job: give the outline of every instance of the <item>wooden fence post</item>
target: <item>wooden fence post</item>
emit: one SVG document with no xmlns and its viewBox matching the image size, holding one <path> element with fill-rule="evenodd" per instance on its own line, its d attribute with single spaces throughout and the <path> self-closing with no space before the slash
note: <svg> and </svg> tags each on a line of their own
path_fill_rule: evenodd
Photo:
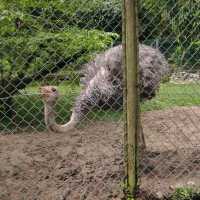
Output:
<svg viewBox="0 0 200 200">
<path fill-rule="evenodd" d="M 125 172 L 127 176 L 127 185 L 129 194 L 135 197 L 135 194 L 137 187 L 138 172 L 137 165 L 138 136 L 139 132 L 139 108 L 138 85 L 138 51 L 137 28 L 137 0 L 123 0 L 123 34 L 124 40 L 123 38 L 124 55 L 125 73 L 124 82 L 125 80 L 124 98 L 125 126 L 125 135 L 124 139 L 125 139 L 124 143 L 125 147 L 125 158 L 126 168 Z"/>
</svg>

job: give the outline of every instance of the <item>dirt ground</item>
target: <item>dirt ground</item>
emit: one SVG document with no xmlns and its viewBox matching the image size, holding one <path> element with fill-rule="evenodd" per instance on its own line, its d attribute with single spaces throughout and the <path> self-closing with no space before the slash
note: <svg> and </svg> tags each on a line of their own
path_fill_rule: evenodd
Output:
<svg viewBox="0 0 200 200">
<path fill-rule="evenodd" d="M 124 175 L 123 152 L 123 127 L 121 123 L 107 122 L 94 122 L 88 126 L 67 134 L 58 134 L 45 132 L 39 133 L 8 135 L 0 135 L 0 200 L 96 200 L 118 200 L 123 199 L 123 181 Z M 147 112 L 142 115 L 143 129 L 145 134 L 147 145 L 146 153 L 140 157 L 140 189 L 137 194 L 143 199 L 159 199 L 170 194 L 176 187 L 187 186 L 191 186 L 200 187 L 200 107 L 191 107 L 189 108 L 175 108 L 164 111 Z"/>
</svg>

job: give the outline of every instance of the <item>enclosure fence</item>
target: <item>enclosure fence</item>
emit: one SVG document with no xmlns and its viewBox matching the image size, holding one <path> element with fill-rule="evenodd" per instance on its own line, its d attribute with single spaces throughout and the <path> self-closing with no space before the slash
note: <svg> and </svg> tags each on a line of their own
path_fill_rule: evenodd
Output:
<svg viewBox="0 0 200 200">
<path fill-rule="evenodd" d="M 0 133 L 6 134 L 47 132 L 44 114 L 44 106 L 50 102 L 43 100 L 54 92 L 52 88 L 41 91 L 41 87 L 48 85 L 57 86 L 58 93 L 56 99 L 55 112 L 55 119 L 58 124 L 64 124 L 69 121 L 73 120 L 73 112 L 77 113 L 79 122 L 78 129 L 94 126 L 99 122 L 114 123 L 121 132 L 120 138 L 123 138 L 123 123 L 128 121 L 127 117 L 139 116 L 129 136 L 139 146 L 138 155 L 136 146 L 129 152 L 128 156 L 133 156 L 134 162 L 135 176 L 130 178 L 130 171 L 126 172 L 129 178 L 128 182 L 124 181 L 122 189 L 126 191 L 128 186 L 130 192 L 142 199 L 165 198 L 172 194 L 176 188 L 199 188 L 200 184 L 199 164 L 200 160 L 200 127 L 199 123 L 200 117 L 200 31 L 200 5 L 198 0 L 185 1 L 177 0 L 139 0 L 137 9 L 138 26 L 130 27 L 125 13 L 123 18 L 122 14 L 129 3 L 135 1 L 107 0 L 88 0 L 82 1 L 78 0 L 30 1 L 9 2 L 2 0 L 0 6 Z M 148 66 L 141 72 L 137 72 L 139 83 L 127 76 L 123 77 L 123 70 L 115 67 L 119 65 L 131 66 L 130 60 L 132 56 L 127 57 L 121 46 L 122 42 L 127 52 L 130 39 L 135 29 L 137 34 L 139 52 L 131 51 L 138 54 L 138 71 L 141 67 L 140 58 L 140 49 L 142 43 L 155 50 L 152 56 L 153 61 L 148 61 L 153 66 L 159 52 L 166 60 L 170 68 L 164 76 L 152 88 L 145 86 L 146 82 L 152 85 L 160 72 L 155 72 Z M 123 98 L 127 100 L 130 93 L 123 97 L 124 82 L 130 85 L 132 80 L 135 86 L 135 91 L 140 90 L 134 97 L 141 100 L 133 110 L 124 109 L 125 116 L 123 112 Z M 146 148 L 140 147 L 137 140 L 142 131 L 144 133 Z M 124 19 L 125 28 L 121 27 Z M 144 57 L 149 53 L 144 51 Z M 128 29 L 130 36 L 126 36 Z M 114 47 L 119 49 L 110 51 Z M 157 65 L 162 65 L 159 60 Z M 141 113 L 136 113 L 139 109 Z M 46 118 L 46 123 L 50 122 Z M 142 126 L 139 125 L 141 119 Z M 135 135 L 130 135 L 135 131 Z"/>
</svg>

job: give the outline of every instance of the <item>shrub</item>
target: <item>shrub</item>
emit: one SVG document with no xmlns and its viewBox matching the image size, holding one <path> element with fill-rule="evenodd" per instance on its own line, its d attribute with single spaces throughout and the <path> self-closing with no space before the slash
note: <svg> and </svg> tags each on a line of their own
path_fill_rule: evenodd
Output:
<svg viewBox="0 0 200 200">
<path fill-rule="evenodd" d="M 1 71 L 0 84 L 4 90 L 0 92 L 0 97 L 6 96 L 7 93 L 11 94 L 18 90 L 17 89 L 17 84 L 11 81 L 19 78 L 21 83 L 18 85 L 20 89 L 24 87 L 24 84 L 26 84 L 33 80 L 39 79 L 43 77 L 49 73 L 53 73 L 58 71 L 64 68 L 75 67 L 75 71 L 82 64 L 88 61 L 92 55 L 92 53 L 104 50 L 113 43 L 113 40 L 118 37 L 117 34 L 105 33 L 100 31 L 92 30 L 91 31 L 76 29 L 78 28 L 72 28 L 67 31 L 64 31 L 59 33 L 39 32 L 34 36 L 24 37 L 20 35 L 16 35 L 8 37 L 0 37 L 0 69 Z M 16 89 L 10 89 L 13 84 L 16 88 Z"/>
<path fill-rule="evenodd" d="M 184 69 L 195 70 L 199 69 L 198 62 L 200 55 L 200 50 L 199 52 L 200 45 L 199 38 L 197 37 L 200 31 L 200 13 L 199 4 L 197 0 L 192 1 L 172 0 L 165 1 L 165 0 L 158 1 L 156 0 L 141 0 L 140 7 L 140 23 L 142 27 L 140 31 L 140 39 L 150 44 L 155 44 L 157 41 L 160 47 L 166 54 L 171 62 L 175 64 L 178 67 Z"/>
<path fill-rule="evenodd" d="M 12 71 L 12 76 L 15 76 L 20 73 L 32 74 L 37 72 L 44 68 L 51 70 L 55 68 L 61 69 L 71 63 L 76 64 L 76 66 L 88 61 L 90 55 L 94 52 L 102 51 L 112 44 L 113 42 L 118 36 L 117 34 L 107 33 L 95 30 L 88 31 L 86 30 L 81 30 L 77 28 L 71 28 L 59 33 L 43 32 L 39 32 L 33 36 L 29 36 L 25 37 L 20 35 L 16 35 L 11 37 L 1 37 L 0 42 L 0 53 L 1 59 L 0 63 L 3 68 L 3 76 L 8 76 Z"/>
<path fill-rule="evenodd" d="M 92 53 L 104 50 L 111 45 L 119 38 L 117 34 L 100 31 L 96 30 L 82 29 L 76 26 L 78 18 L 75 17 L 75 24 L 73 24 L 73 15 L 79 12 L 78 6 L 83 5 L 84 4 L 77 0 L 73 1 L 64 0 L 66 1 L 56 0 L 52 1 L 20 0 L 19 1 L 11 0 L 6 1 L 2 0 L 0 3 L 0 71 L 1 74 L 0 83 L 5 89 L 9 75 L 9 78 L 19 77 L 23 79 L 25 76 L 34 74 L 35 80 L 45 75 L 49 72 L 55 72 L 71 64 L 76 67 L 88 61 Z M 100 5 L 100 1 L 96 1 L 92 4 L 93 1 L 88 1 L 81 11 L 84 10 L 89 12 L 93 9 Z M 93 19 L 91 17 L 87 19 Z"/>
<path fill-rule="evenodd" d="M 200 198 L 200 192 L 197 191 L 191 188 L 177 188 L 175 192 L 172 196 L 171 200 L 199 200 Z"/>
<path fill-rule="evenodd" d="M 14 23 L 16 19 L 20 19 L 22 23 L 21 30 L 23 29 L 27 31 L 34 32 L 43 29 L 50 31 L 59 31 L 69 26 L 75 26 L 80 28 L 89 29 L 96 29 L 103 30 L 109 32 L 116 32 L 121 33 L 121 0 L 90 0 L 86 1 L 76 0 L 63 0 L 38 1 L 34 0 L 28 1 L 29 0 L 7 1 L 3 0 L 0 5 L 0 10 L 3 10 L 2 16 L 8 21 L 13 22 L 11 25 L 14 31 Z"/>
<path fill-rule="evenodd" d="M 121 15 L 122 11 L 121 0 L 90 0 L 86 1 L 78 0 L 52 0 L 48 1 L 26 0 L 8 0 L 10 1 L 3 0 L 0 4 L 0 10 L 4 10 L 1 15 L 4 17 L 0 21 L 0 29 L 1 33 L 10 34 L 10 29 L 12 33 L 16 31 L 15 22 L 21 20 L 20 32 L 32 34 L 36 33 L 39 31 L 58 32 L 62 31 L 68 27 L 78 27 L 82 29 L 97 29 L 109 32 L 116 32 L 121 35 Z M 139 4 L 140 36 L 140 41 L 152 45 L 158 44 L 161 49 L 175 66 L 185 69 L 199 70 L 198 61 L 200 55 L 199 51 L 200 45 L 199 39 L 197 37 L 200 31 L 200 22 L 199 18 L 200 14 L 199 4 L 197 0 L 190 1 L 174 0 L 159 0 L 141 0 Z M 6 21 L 10 23 L 9 26 L 4 26 Z"/>
</svg>

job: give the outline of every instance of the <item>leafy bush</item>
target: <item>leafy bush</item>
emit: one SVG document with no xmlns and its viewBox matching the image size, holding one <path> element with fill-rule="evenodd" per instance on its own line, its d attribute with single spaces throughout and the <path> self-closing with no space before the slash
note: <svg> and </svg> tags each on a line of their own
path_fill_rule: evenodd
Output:
<svg viewBox="0 0 200 200">
<path fill-rule="evenodd" d="M 20 73 L 27 74 L 32 74 L 37 72 L 44 68 L 48 70 L 52 70 L 56 68 L 61 69 L 71 63 L 76 64 L 76 66 L 87 62 L 93 52 L 97 52 L 105 49 L 113 43 L 113 39 L 114 41 L 119 35 L 111 33 L 107 33 L 95 30 L 88 31 L 75 28 L 72 28 L 65 31 L 59 33 L 43 32 L 38 32 L 37 35 L 24 37 L 20 35 L 4 38 L 6 37 L 0 37 L 0 58 L 1 56 L 0 64 L 3 70 L 3 77 L 5 77 L 12 73 L 12 76 L 16 76 Z"/>
<path fill-rule="evenodd" d="M 180 188 L 176 189 L 176 191 L 172 196 L 171 200 L 199 200 L 200 198 L 200 192 L 197 191 L 191 188 Z"/>
<path fill-rule="evenodd" d="M 78 69 L 79 66 L 89 60 L 94 52 L 102 51 L 112 44 L 115 39 L 119 35 L 111 33 L 107 33 L 95 30 L 88 31 L 75 28 L 72 28 L 59 33 L 39 32 L 33 36 L 32 35 L 25 37 L 16 35 L 7 37 L 0 37 L 0 71 L 1 75 L 0 80 L 0 86 L 5 89 L 0 91 L 0 97 L 6 97 L 15 93 L 19 90 L 23 88 L 32 81 L 44 78 L 47 74 L 56 72 L 62 69 L 71 69 L 75 66 L 74 70 Z"/>
<path fill-rule="evenodd" d="M 26 0 L 8 0 L 10 1 L 3 0 L 0 4 L 1 16 L 0 25 L 0 31 L 6 35 L 12 34 L 16 32 L 15 22 L 21 23 L 20 29 L 20 33 L 28 34 L 33 34 L 41 31 L 56 32 L 64 31 L 67 27 L 77 27 L 87 29 L 97 29 L 121 34 L 121 15 L 122 11 L 121 0 L 90 0 L 86 1 L 78 0 L 52 0 L 48 1 Z M 162 51 L 165 52 L 171 63 L 174 63 L 176 67 L 195 70 L 199 69 L 198 61 L 200 56 L 200 39 L 197 37 L 200 31 L 200 5 L 197 0 L 188 1 L 176 0 L 159 0 L 141 0 L 139 6 L 140 34 L 140 41 L 148 44 L 155 45 L 157 41 Z"/>
<path fill-rule="evenodd" d="M 19 0 L 17 1 L 13 0 L 7 1 L 3 0 L 0 5 L 0 10 L 3 10 L 2 15 L 5 22 L 13 22 L 11 26 L 12 26 L 13 31 L 14 23 L 17 18 L 21 20 L 21 29 L 27 30 L 31 32 L 37 31 L 43 29 L 50 31 L 59 31 L 69 26 L 75 26 L 80 28 L 89 29 L 98 29 L 103 30 L 109 32 L 116 32 L 121 33 L 121 0 L 90 0 L 86 1 L 76 0 L 52 0 L 48 1 L 24 0 Z"/>
<path fill-rule="evenodd" d="M 198 37 L 200 30 L 200 5 L 198 0 L 189 1 L 175 0 L 159 0 L 161 1 L 153 0 L 141 0 L 140 7 L 140 23 L 142 27 L 140 31 L 140 39 L 146 43 L 152 44 L 153 43 L 158 42 L 161 49 L 165 51 L 170 61 L 178 67 L 185 69 L 195 70 L 199 69 L 198 61 L 200 57 L 200 41 Z"/>
<path fill-rule="evenodd" d="M 19 1 L 11 0 L 7 1 L 3 0 L 0 3 L 0 70 L 1 76 L 0 81 L 0 85 L 5 88 L 9 88 L 6 84 L 10 84 L 7 80 L 14 84 L 10 79 L 18 77 L 23 81 L 27 75 L 34 75 L 32 79 L 36 80 L 50 72 L 54 72 L 72 64 L 78 66 L 88 61 L 92 53 L 104 50 L 114 43 L 118 36 L 117 34 L 100 31 L 96 30 L 82 29 L 76 26 L 78 18 L 75 20 L 75 24 L 72 23 L 74 13 L 81 10 L 77 7 L 84 4 L 79 1 L 67 1 L 56 0 L 52 1 L 20 0 Z M 83 10 L 90 10 L 100 4 L 100 1 L 96 1 L 92 5 L 91 1 L 86 4 Z M 4 94 L 5 92 L 1 92 L 0 97 Z M 31 81 L 25 80 L 26 84 Z M 14 81 L 16 86 L 16 81 Z"/>
</svg>

